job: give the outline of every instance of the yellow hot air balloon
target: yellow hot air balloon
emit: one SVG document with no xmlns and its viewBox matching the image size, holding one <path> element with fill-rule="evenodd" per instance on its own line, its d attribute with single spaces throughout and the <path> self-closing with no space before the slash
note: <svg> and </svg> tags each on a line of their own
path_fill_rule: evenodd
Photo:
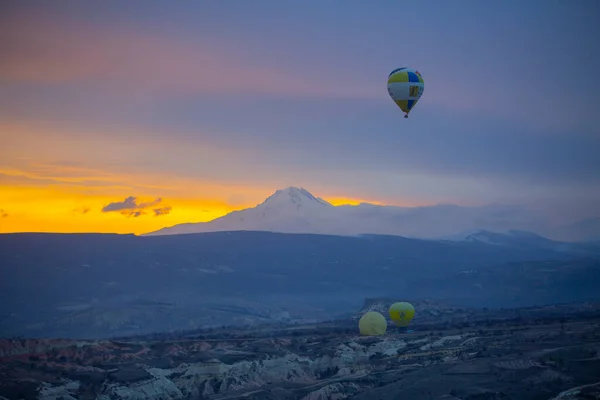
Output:
<svg viewBox="0 0 600 400">
<path fill-rule="evenodd" d="M 393 70 L 388 77 L 387 88 L 389 95 L 396 104 L 405 114 L 405 118 L 407 119 L 410 112 L 422 96 L 424 89 L 424 81 L 419 71 L 411 68 L 404 67 Z"/>
<path fill-rule="evenodd" d="M 405 302 L 396 302 L 390 306 L 389 311 L 389 315 L 391 320 L 398 326 L 405 327 L 409 325 L 411 321 L 414 318 L 415 310 L 411 303 Z"/>
<path fill-rule="evenodd" d="M 361 335 L 369 336 L 373 336 L 382 335 L 386 333 L 387 327 L 387 322 L 385 318 L 382 314 L 378 312 L 371 311 L 364 314 L 360 319 L 358 324 L 359 326 L 359 330 Z"/>
</svg>

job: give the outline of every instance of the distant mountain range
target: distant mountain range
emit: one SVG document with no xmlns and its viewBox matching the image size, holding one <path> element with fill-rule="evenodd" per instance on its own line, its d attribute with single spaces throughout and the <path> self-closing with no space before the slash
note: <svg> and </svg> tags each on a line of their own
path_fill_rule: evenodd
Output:
<svg viewBox="0 0 600 400">
<path fill-rule="evenodd" d="M 343 236 L 257 232 L 217 232 L 213 233 L 146 237 L 100 234 L 3 234 L 0 239 L 0 336 L 14 335 L 68 337 L 101 337 L 223 325 L 242 325 L 270 321 L 316 321 L 358 309 L 366 297 L 386 296 L 414 300 L 426 298 L 478 306 L 522 305 L 585 300 L 600 297 L 600 245 L 557 242 L 534 235 L 515 232 L 508 234 L 477 232 L 460 241 L 444 240 L 424 240 L 382 235 Z"/>
<path fill-rule="evenodd" d="M 222 231 L 264 231 L 286 233 L 305 233 L 353 236 L 363 234 L 380 234 L 429 239 L 456 239 L 461 236 L 466 238 L 479 231 L 486 231 L 498 233 L 531 232 L 561 241 L 589 241 L 600 240 L 600 217 L 576 222 L 567 226 L 551 226 L 543 215 L 526 207 L 495 205 L 472 207 L 448 205 L 413 207 L 384 206 L 369 204 L 335 206 L 303 189 L 294 186 L 277 191 L 256 207 L 235 211 L 209 222 L 180 224 L 145 234 L 149 236 L 213 232 Z"/>
</svg>

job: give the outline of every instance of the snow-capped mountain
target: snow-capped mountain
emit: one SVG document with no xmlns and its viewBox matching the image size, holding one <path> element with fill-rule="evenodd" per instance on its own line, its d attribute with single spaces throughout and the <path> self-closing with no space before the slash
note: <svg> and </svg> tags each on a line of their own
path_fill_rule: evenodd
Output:
<svg viewBox="0 0 600 400">
<path fill-rule="evenodd" d="M 251 230 L 290 233 L 329 233 L 338 232 L 329 230 L 326 228 L 335 225 L 337 215 L 335 207 L 321 198 L 317 198 L 303 188 L 289 187 L 285 189 L 278 190 L 256 207 L 235 211 L 206 223 L 190 223 L 175 225 L 146 235 L 160 235 L 225 231 Z"/>
<path fill-rule="evenodd" d="M 181 224 L 161 229 L 145 235 L 166 235 L 223 231 L 266 231 L 286 233 L 305 233 L 343 235 L 383 234 L 430 239 L 459 240 L 473 240 L 486 241 L 483 236 L 509 232 L 511 240 L 523 240 L 514 236 L 519 232 L 531 232 L 552 238 L 552 228 L 546 222 L 545 217 L 534 210 L 516 206 L 494 205 L 471 207 L 452 205 L 443 205 L 415 207 L 382 206 L 369 204 L 334 206 L 326 201 L 313 195 L 305 189 L 296 187 L 290 187 L 276 191 L 260 204 L 254 207 L 236 211 L 208 222 Z M 482 236 L 481 231 L 489 232 Z M 497 236 L 493 240 L 501 240 Z M 508 240 L 505 236 L 502 241 Z"/>
</svg>

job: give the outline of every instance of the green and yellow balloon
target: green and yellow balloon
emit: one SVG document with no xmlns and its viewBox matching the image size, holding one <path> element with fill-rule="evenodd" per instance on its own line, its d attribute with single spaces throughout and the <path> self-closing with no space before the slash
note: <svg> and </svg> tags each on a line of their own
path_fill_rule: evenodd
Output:
<svg viewBox="0 0 600 400">
<path fill-rule="evenodd" d="M 360 334 L 366 336 L 377 336 L 385 334 L 387 329 L 387 321 L 383 315 L 378 312 L 371 311 L 364 314 L 360 319 L 358 324 L 359 328 Z"/>
<path fill-rule="evenodd" d="M 405 114 L 405 118 L 408 118 L 408 115 L 420 99 L 424 90 L 424 81 L 420 72 L 414 69 L 405 67 L 401 67 L 394 70 L 389 74 L 387 84 L 387 89 L 390 96 L 396 104 Z"/>
<path fill-rule="evenodd" d="M 396 302 L 390 306 L 389 311 L 389 316 L 392 321 L 398 326 L 403 327 L 407 327 L 413 319 L 415 314 L 415 310 L 412 304 L 405 302 Z"/>
</svg>

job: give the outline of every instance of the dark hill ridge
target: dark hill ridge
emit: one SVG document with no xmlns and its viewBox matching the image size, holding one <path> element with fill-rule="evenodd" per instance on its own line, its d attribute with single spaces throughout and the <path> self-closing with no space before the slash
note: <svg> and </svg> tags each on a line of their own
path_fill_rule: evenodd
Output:
<svg viewBox="0 0 600 400">
<path fill-rule="evenodd" d="M 593 247 L 587 250 L 587 260 L 580 261 L 582 252 L 535 245 L 490 244 L 479 241 L 465 242 L 433 241 L 374 235 L 355 237 L 241 231 L 147 237 L 127 235 L 79 234 L 0 234 L 0 334 L 72 336 L 96 336 L 119 335 L 225 324 L 248 324 L 271 320 L 293 321 L 326 318 L 355 309 L 369 296 L 404 296 L 459 300 L 484 306 L 511 297 L 513 302 L 526 304 L 555 297 L 584 299 L 597 281 L 593 261 L 599 258 Z M 503 269 L 506 263 L 540 262 L 548 260 L 572 264 L 591 263 L 564 285 L 554 282 L 552 276 L 564 276 L 533 269 Z M 461 272 L 489 268 L 492 272 L 482 272 L 480 281 Z M 578 292 L 571 286 L 585 281 L 589 277 L 585 291 Z M 544 281 L 545 291 L 528 290 Z M 512 296 L 517 290 L 530 296 Z M 483 290 L 476 289 L 478 284 L 485 285 Z"/>
</svg>

